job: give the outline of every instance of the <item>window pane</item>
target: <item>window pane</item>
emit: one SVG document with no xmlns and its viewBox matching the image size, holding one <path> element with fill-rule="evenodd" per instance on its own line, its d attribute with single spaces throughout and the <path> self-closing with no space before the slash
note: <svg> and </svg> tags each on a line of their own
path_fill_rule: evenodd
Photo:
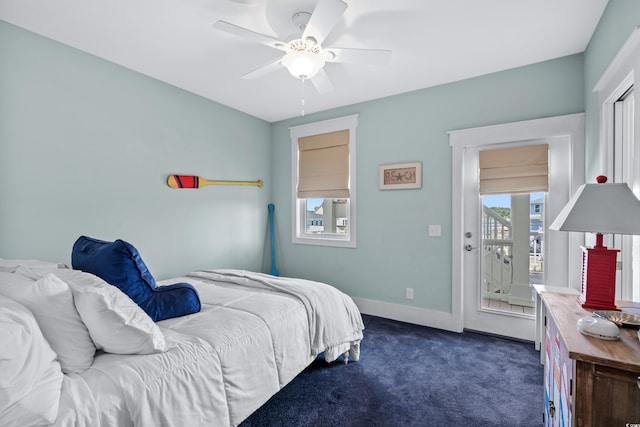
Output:
<svg viewBox="0 0 640 427">
<path fill-rule="evenodd" d="M 483 273 L 482 288 L 482 307 L 487 308 L 525 314 L 531 314 L 534 303 L 530 285 L 543 283 L 544 271 L 544 215 L 545 193 L 486 195 L 482 196 L 483 209 L 482 216 L 482 269 Z"/>
<path fill-rule="evenodd" d="M 307 198 L 304 203 L 306 207 L 304 232 L 310 234 L 332 234 L 349 236 L 349 226 L 348 222 L 349 214 L 349 199 L 323 198 Z"/>
</svg>

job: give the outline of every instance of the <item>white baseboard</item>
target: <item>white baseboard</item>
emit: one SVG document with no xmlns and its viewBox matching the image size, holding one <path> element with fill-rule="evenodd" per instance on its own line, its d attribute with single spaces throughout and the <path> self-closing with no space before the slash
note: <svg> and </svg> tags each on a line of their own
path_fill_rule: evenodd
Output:
<svg viewBox="0 0 640 427">
<path fill-rule="evenodd" d="M 353 298 L 361 313 L 400 321 L 415 324 L 456 332 L 463 332 L 456 325 L 462 322 L 454 321 L 452 313 L 438 311 L 379 301 L 361 298 Z"/>
</svg>

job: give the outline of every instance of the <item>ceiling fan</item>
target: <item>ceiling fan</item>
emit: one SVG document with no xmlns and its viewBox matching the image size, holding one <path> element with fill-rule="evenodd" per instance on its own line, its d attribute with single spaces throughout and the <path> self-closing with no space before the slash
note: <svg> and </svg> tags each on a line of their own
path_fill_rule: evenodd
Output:
<svg viewBox="0 0 640 427">
<path fill-rule="evenodd" d="M 337 48 L 331 47 L 323 47 L 322 44 L 338 22 L 346 9 L 348 4 L 341 0 L 319 0 L 313 12 L 296 12 L 292 18 L 296 26 L 303 31 L 300 37 L 289 41 L 282 41 L 260 33 L 221 20 L 214 23 L 214 28 L 285 52 L 283 56 L 268 64 L 241 76 L 246 79 L 256 79 L 276 70 L 283 66 L 296 78 L 304 80 L 309 79 L 319 93 L 323 94 L 333 90 L 333 86 L 324 69 L 325 62 L 348 63 L 360 63 L 380 65 L 386 64 L 390 61 L 391 51 L 387 50 Z"/>
</svg>

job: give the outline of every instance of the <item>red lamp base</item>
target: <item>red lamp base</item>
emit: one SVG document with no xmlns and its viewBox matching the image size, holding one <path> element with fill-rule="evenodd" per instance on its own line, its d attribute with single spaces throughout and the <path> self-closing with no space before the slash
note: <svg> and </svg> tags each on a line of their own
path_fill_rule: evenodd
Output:
<svg viewBox="0 0 640 427">
<path fill-rule="evenodd" d="M 616 262 L 618 249 L 609 249 L 602 245 L 602 235 L 597 233 L 596 240 L 596 245 L 592 248 L 587 248 L 583 247 L 582 278 L 582 292 L 580 298 L 583 307 L 592 309 L 620 311 L 615 304 Z"/>
</svg>

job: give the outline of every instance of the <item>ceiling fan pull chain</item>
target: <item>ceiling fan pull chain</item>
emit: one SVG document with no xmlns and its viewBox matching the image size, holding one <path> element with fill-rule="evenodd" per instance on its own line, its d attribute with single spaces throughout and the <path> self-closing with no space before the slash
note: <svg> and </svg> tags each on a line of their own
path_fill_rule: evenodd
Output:
<svg viewBox="0 0 640 427">
<path fill-rule="evenodd" d="M 301 116 L 304 116 L 305 114 L 304 110 L 305 104 L 305 90 L 304 92 L 305 85 L 305 81 L 306 79 L 302 78 L 304 79 L 301 79 L 302 90 L 301 105 Z"/>
</svg>

